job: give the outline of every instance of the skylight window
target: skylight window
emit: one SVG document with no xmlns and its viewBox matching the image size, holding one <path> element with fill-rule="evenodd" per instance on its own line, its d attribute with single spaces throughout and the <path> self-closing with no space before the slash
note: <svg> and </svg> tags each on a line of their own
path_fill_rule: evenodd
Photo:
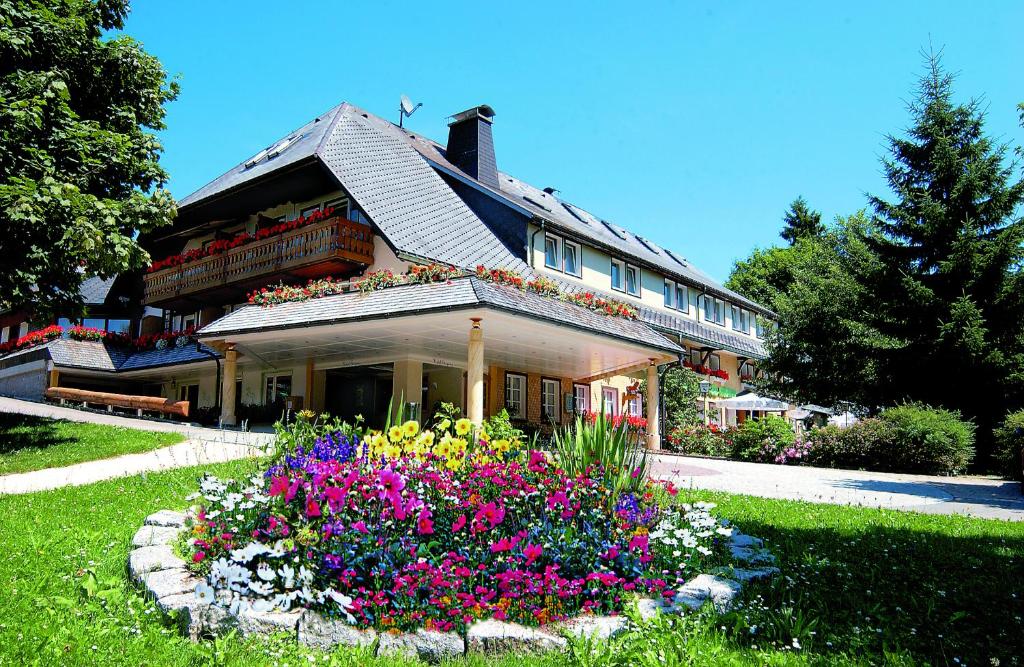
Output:
<svg viewBox="0 0 1024 667">
<path fill-rule="evenodd" d="M 278 156 L 292 144 L 298 137 L 289 137 L 279 142 L 268 150 L 266 158 L 271 159 Z"/>
<path fill-rule="evenodd" d="M 562 202 L 563 206 L 576 218 L 585 224 L 590 225 L 597 225 L 598 223 L 597 219 L 593 217 L 590 213 L 573 205 Z"/>
<path fill-rule="evenodd" d="M 605 220 L 601 220 L 604 226 L 616 236 L 622 240 L 626 240 L 626 236 L 623 229 L 619 228 Z"/>
<path fill-rule="evenodd" d="M 538 207 L 550 212 L 552 210 L 548 206 L 535 200 L 528 196 L 523 195 L 523 199 L 526 201 Z"/>
<path fill-rule="evenodd" d="M 247 169 L 252 167 L 265 157 L 266 157 L 270 149 L 264 149 L 259 152 L 244 163 L 244 167 Z"/>
<path fill-rule="evenodd" d="M 643 237 L 636 234 L 637 241 L 638 239 L 643 245 L 656 254 L 660 254 L 660 251 L 658 247 Z"/>
<path fill-rule="evenodd" d="M 675 261 L 679 264 L 683 266 L 689 266 L 685 258 L 682 258 L 673 253 L 671 250 L 665 249 L 665 253 Z"/>
</svg>

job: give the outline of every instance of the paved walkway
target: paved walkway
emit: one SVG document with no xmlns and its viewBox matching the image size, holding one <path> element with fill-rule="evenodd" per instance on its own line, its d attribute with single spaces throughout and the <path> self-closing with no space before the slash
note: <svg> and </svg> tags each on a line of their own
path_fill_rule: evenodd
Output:
<svg viewBox="0 0 1024 667">
<path fill-rule="evenodd" d="M 671 479 L 678 487 L 712 490 L 774 498 L 846 505 L 883 508 L 942 514 L 960 514 L 985 518 L 1024 521 L 1024 497 L 1020 483 L 985 477 L 943 477 L 881 473 L 750 463 L 701 458 L 661 455 L 654 458 L 651 471 L 657 476 Z"/>
<path fill-rule="evenodd" d="M 256 433 L 204 428 L 167 420 L 140 419 L 0 397 L 0 412 L 16 413 L 49 418 L 127 427 L 151 431 L 180 433 L 186 438 L 185 442 L 148 452 L 92 461 L 64 467 L 0 476 L 0 494 L 18 494 L 86 484 L 109 479 L 165 470 L 224 462 L 257 455 L 273 440 L 273 433 Z"/>
</svg>

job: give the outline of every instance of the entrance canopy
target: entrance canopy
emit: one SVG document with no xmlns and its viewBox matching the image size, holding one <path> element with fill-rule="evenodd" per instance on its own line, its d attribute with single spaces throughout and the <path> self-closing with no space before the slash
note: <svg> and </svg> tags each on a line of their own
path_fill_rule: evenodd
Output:
<svg viewBox="0 0 1024 667">
<path fill-rule="evenodd" d="M 783 412 L 788 410 L 788 404 L 781 401 L 760 396 L 754 393 L 746 394 L 727 399 L 716 401 L 716 407 L 731 410 L 752 410 L 770 412 Z"/>
<path fill-rule="evenodd" d="M 448 283 L 398 286 L 367 293 L 355 292 L 268 307 L 246 306 L 201 329 L 198 335 L 203 341 L 232 343 L 239 352 L 273 367 L 312 359 L 318 369 L 338 368 L 411 358 L 435 365 L 468 368 L 470 320 L 480 318 L 487 364 L 572 378 L 590 377 L 654 363 L 660 364 L 677 359 L 681 348 L 642 322 L 600 314 L 576 305 L 471 278 L 461 278 Z"/>
</svg>

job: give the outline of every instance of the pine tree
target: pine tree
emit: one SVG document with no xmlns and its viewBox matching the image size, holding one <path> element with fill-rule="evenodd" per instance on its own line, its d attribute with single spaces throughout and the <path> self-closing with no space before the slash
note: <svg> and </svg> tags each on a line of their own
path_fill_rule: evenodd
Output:
<svg viewBox="0 0 1024 667">
<path fill-rule="evenodd" d="M 879 399 L 889 403 L 911 398 L 963 411 L 977 420 L 982 438 L 1012 404 L 1020 404 L 1021 365 L 1024 360 L 1024 280 L 1022 276 L 1024 225 L 1019 209 L 1024 197 L 1024 182 L 1015 177 L 1016 165 L 1008 161 L 1009 146 L 994 143 L 984 132 L 984 115 L 978 101 L 958 105 L 953 98 L 953 77 L 943 70 L 939 57 L 931 53 L 915 99 L 908 106 L 913 121 L 905 136 L 888 136 L 891 156 L 883 161 L 888 183 L 895 196 L 892 202 L 877 196 L 870 197 L 878 231 L 866 239 L 879 261 L 860 280 L 874 296 L 873 325 L 886 335 L 906 342 L 886 360 L 887 379 L 879 388 Z"/>
<path fill-rule="evenodd" d="M 784 229 L 779 233 L 781 237 L 792 245 L 800 238 L 819 237 L 825 232 L 825 227 L 821 222 L 821 213 L 810 209 L 803 197 L 799 196 L 791 204 L 790 208 L 784 215 Z"/>
</svg>

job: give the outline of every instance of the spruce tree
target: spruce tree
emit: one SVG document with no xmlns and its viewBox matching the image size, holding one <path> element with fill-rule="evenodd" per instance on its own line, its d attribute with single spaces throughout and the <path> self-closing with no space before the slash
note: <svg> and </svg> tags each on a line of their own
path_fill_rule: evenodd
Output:
<svg viewBox="0 0 1024 667">
<path fill-rule="evenodd" d="M 781 237 L 792 245 L 799 239 L 823 236 L 826 227 L 821 223 L 821 212 L 811 210 L 802 196 L 798 196 L 791 204 L 790 208 L 784 215 L 784 229 L 779 233 Z"/>
<path fill-rule="evenodd" d="M 912 123 L 904 136 L 888 136 L 891 157 L 882 161 L 894 199 L 871 196 L 877 230 L 866 239 L 878 259 L 860 280 L 875 300 L 869 318 L 881 333 L 905 342 L 885 359 L 885 380 L 879 385 L 878 399 L 889 404 L 908 398 L 957 409 L 976 419 L 982 440 L 1011 405 L 1020 405 L 1021 369 L 1024 359 L 1024 280 L 1022 276 L 1024 222 L 1019 215 L 1024 189 L 1015 164 L 1008 160 L 1009 146 L 994 143 L 984 132 L 984 114 L 978 100 L 958 104 L 953 97 L 953 77 L 942 68 L 939 57 L 931 54 L 915 98 L 909 105 Z"/>
</svg>

